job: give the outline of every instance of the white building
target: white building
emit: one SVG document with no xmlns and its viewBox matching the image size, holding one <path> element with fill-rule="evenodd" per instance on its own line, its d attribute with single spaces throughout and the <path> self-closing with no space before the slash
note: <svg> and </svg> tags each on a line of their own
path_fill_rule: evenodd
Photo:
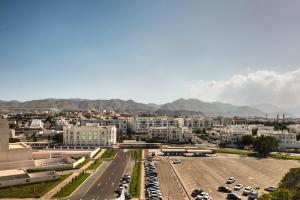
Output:
<svg viewBox="0 0 300 200">
<path fill-rule="evenodd" d="M 151 128 L 160 127 L 179 127 L 184 125 L 184 121 L 183 118 L 179 118 L 161 117 L 132 117 L 129 121 L 129 125 L 131 130 L 136 133 L 142 133 L 147 134 L 149 129 Z"/>
<path fill-rule="evenodd" d="M 86 126 L 65 126 L 63 129 L 63 139 L 64 145 L 79 146 L 107 146 L 111 147 L 116 145 L 117 135 L 116 127 L 114 126 L 99 126 L 99 124 L 86 124 Z"/>
<path fill-rule="evenodd" d="M 38 119 L 33 119 L 30 125 L 30 128 L 37 129 L 43 129 L 44 127 L 44 122 L 43 124 L 42 120 Z"/>
<path fill-rule="evenodd" d="M 289 132 L 300 134 L 300 124 L 293 124 L 288 126 Z"/>
<path fill-rule="evenodd" d="M 126 119 L 83 119 L 85 120 L 81 120 L 81 126 L 84 126 L 88 123 L 97 123 L 101 126 L 115 126 L 117 130 L 117 134 L 123 135 L 127 135 L 128 124 L 128 120 Z"/>
<path fill-rule="evenodd" d="M 266 130 L 258 130 L 258 131 L 257 135 L 260 136 L 264 135 L 265 136 L 271 136 L 276 138 L 279 144 L 279 147 L 282 148 L 300 148 L 300 144 L 298 143 L 296 138 L 297 134 L 295 133 L 290 133 L 286 130 L 282 131 Z"/>
<path fill-rule="evenodd" d="M 191 132 L 202 131 L 204 129 L 211 128 L 213 125 L 213 119 L 209 118 L 199 117 L 194 117 L 190 118 L 185 118 L 184 121 L 184 126 L 189 128 L 193 131 Z"/>
<path fill-rule="evenodd" d="M 220 129 L 220 136 L 221 142 L 234 143 L 235 143 L 241 140 L 241 138 L 245 135 L 252 135 L 252 130 L 250 126 L 246 125 L 231 125 Z"/>
<path fill-rule="evenodd" d="M 151 139 L 155 138 L 162 142 L 177 143 L 185 143 L 190 141 L 192 137 L 192 133 L 190 129 L 186 127 L 152 127 L 151 129 L 150 127 L 148 134 L 148 138 Z"/>
</svg>

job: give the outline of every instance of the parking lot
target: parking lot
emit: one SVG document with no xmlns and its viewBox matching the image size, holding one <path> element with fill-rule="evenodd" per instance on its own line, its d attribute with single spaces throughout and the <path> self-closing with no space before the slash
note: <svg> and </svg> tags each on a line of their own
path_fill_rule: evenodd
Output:
<svg viewBox="0 0 300 200">
<path fill-rule="evenodd" d="M 157 162 L 156 163 L 158 174 L 158 178 L 161 184 L 162 196 L 163 194 L 164 199 L 177 200 L 181 200 L 185 199 L 185 197 L 179 185 L 178 181 L 170 168 L 170 165 L 168 160 L 163 157 L 161 158 L 163 159 Z"/>
<path fill-rule="evenodd" d="M 235 184 L 240 183 L 246 186 L 258 187 L 262 188 L 258 191 L 260 194 L 264 191 L 263 189 L 271 185 L 277 185 L 285 174 L 290 168 L 299 167 L 300 162 L 298 161 L 267 159 L 260 159 L 229 154 L 217 154 L 217 157 L 170 157 L 170 161 L 178 159 L 182 161 L 180 164 L 173 164 L 185 185 L 188 192 L 191 193 L 196 188 L 200 188 L 209 193 L 213 200 L 226 199 L 226 194 L 217 191 L 218 187 L 222 185 L 227 185 L 229 188 L 233 188 Z M 228 185 L 226 183 L 226 179 L 232 176 L 236 178 L 236 183 Z M 242 196 L 242 191 L 234 192 L 241 196 Z M 241 197 L 243 199 L 247 199 L 247 197 Z M 168 173 L 167 171 L 162 173 Z"/>
</svg>

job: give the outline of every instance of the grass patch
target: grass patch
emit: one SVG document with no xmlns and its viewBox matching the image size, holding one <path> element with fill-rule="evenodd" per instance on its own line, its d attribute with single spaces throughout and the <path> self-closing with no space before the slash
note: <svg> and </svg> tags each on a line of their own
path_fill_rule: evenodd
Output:
<svg viewBox="0 0 300 200">
<path fill-rule="evenodd" d="M 132 197 L 136 198 L 140 196 L 141 178 L 141 171 L 142 167 L 141 156 L 142 151 L 140 150 L 136 150 L 132 155 L 133 158 L 135 158 L 135 163 L 132 174 L 130 184 L 130 188 L 129 190 Z"/>
<path fill-rule="evenodd" d="M 134 160 L 141 160 L 142 155 L 142 151 L 140 150 L 136 150 L 136 152 L 135 150 L 131 156 Z"/>
<path fill-rule="evenodd" d="M 95 170 L 99 167 L 101 166 L 102 162 L 98 160 L 97 160 L 87 168 L 89 169 L 87 170 Z"/>
<path fill-rule="evenodd" d="M 54 195 L 54 197 L 61 198 L 66 197 L 72 194 L 72 192 L 76 190 L 90 175 L 90 173 L 82 173 L 80 174 L 74 178 L 73 178 L 71 182 L 61 189 L 58 193 Z"/>
<path fill-rule="evenodd" d="M 113 149 L 108 149 L 102 154 L 101 158 L 105 159 L 110 158 L 112 158 L 116 156 L 117 152 Z"/>
<path fill-rule="evenodd" d="M 41 197 L 49 191 L 56 186 L 61 182 L 71 175 L 72 174 L 67 174 L 69 175 L 62 175 L 60 179 L 58 180 L 49 181 L 45 182 L 37 183 L 33 183 L 24 185 L 16 186 L 4 187 L 6 188 L 0 188 L 0 198 L 39 198 Z"/>
<path fill-rule="evenodd" d="M 270 157 L 275 159 L 279 159 L 292 160 L 300 160 L 300 156 L 293 156 L 283 153 L 277 153 L 275 154 L 270 154 L 269 158 Z"/>
<path fill-rule="evenodd" d="M 215 149 L 214 151 L 217 153 L 221 153 L 236 154 L 250 156 L 256 156 L 257 154 L 256 152 L 244 150 L 234 149 Z"/>
</svg>

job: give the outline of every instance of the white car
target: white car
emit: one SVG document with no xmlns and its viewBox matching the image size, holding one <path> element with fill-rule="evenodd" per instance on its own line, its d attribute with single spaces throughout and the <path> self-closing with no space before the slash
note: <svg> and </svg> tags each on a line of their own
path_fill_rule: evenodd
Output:
<svg viewBox="0 0 300 200">
<path fill-rule="evenodd" d="M 252 187 L 248 186 L 244 188 L 246 189 L 243 190 L 243 195 L 249 195 L 252 191 Z"/>
<path fill-rule="evenodd" d="M 194 199 L 199 200 L 211 200 L 211 198 L 208 193 L 204 192 L 201 192 L 200 195 L 199 195 Z"/>
<path fill-rule="evenodd" d="M 243 185 L 241 184 L 236 184 L 234 188 L 234 190 L 239 190 L 243 188 Z"/>
<path fill-rule="evenodd" d="M 230 184 L 234 183 L 235 182 L 235 178 L 234 177 L 230 177 L 227 179 L 227 183 Z"/>
</svg>

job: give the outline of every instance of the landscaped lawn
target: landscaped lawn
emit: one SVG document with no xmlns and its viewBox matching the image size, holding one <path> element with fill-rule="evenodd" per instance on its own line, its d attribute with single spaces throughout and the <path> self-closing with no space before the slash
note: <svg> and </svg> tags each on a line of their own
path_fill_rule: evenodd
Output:
<svg viewBox="0 0 300 200">
<path fill-rule="evenodd" d="M 132 156 L 135 160 L 135 164 L 133 170 L 130 183 L 130 193 L 132 196 L 132 197 L 136 198 L 140 196 L 141 174 L 142 165 L 141 156 L 142 151 L 140 150 L 136 150 L 132 155 Z"/>
<path fill-rule="evenodd" d="M 222 153 L 237 154 L 251 156 L 253 156 L 257 154 L 256 152 L 249 151 L 245 150 L 235 149 L 215 149 L 214 151 L 217 153 Z"/>
<path fill-rule="evenodd" d="M 43 196 L 45 194 L 51 189 L 53 188 L 69 176 L 72 174 L 67 174 L 69 175 L 65 175 L 61 176 L 61 179 L 57 180 L 50 181 L 38 183 L 26 184 L 27 185 L 13 186 L 4 188 L 0 188 L 0 198 L 39 198 Z"/>
<path fill-rule="evenodd" d="M 79 175 L 76 178 L 67 185 L 64 187 L 56 194 L 53 196 L 56 197 L 61 198 L 66 197 L 72 194 L 72 192 L 76 190 L 90 175 L 90 173 L 83 173 Z"/>
<path fill-rule="evenodd" d="M 88 170 L 94 170 L 98 168 L 100 165 L 101 167 L 102 162 L 98 160 L 97 159 L 94 163 L 89 166 Z"/>
<path fill-rule="evenodd" d="M 106 158 L 104 159 L 108 158 L 111 158 L 116 156 L 117 152 L 113 149 L 108 149 L 102 154 L 101 158 Z"/>
</svg>

